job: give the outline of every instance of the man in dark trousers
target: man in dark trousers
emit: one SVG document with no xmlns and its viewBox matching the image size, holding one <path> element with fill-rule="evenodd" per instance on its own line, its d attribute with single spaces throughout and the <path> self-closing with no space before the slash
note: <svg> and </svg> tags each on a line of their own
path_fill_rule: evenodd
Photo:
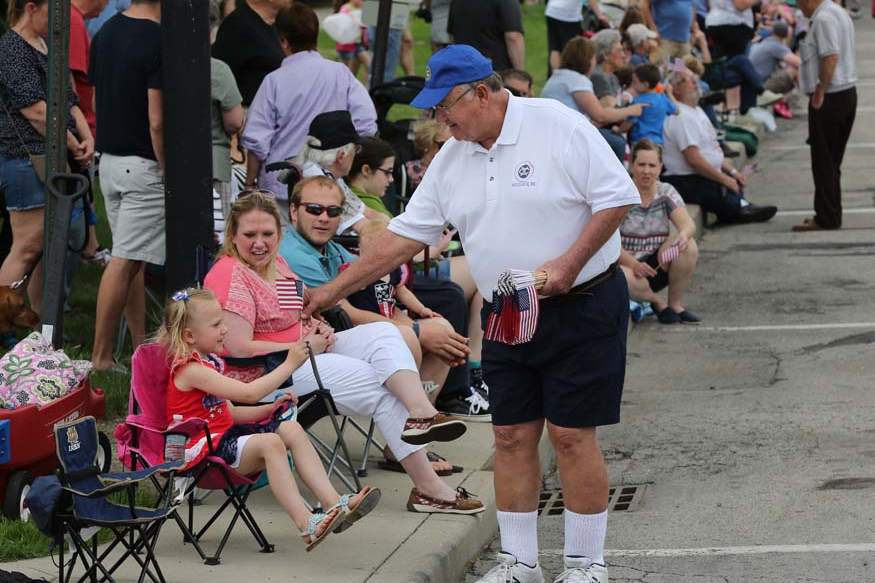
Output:
<svg viewBox="0 0 875 583">
<path fill-rule="evenodd" d="M 809 140 L 814 187 L 814 216 L 793 227 L 793 231 L 812 231 L 842 228 L 841 166 L 846 146 L 852 130 L 857 106 L 854 24 L 845 9 L 829 0 L 799 0 L 798 6 L 810 20 L 809 31 L 800 48 L 802 61 L 800 83 L 802 91 L 810 97 L 808 112 Z"/>
</svg>

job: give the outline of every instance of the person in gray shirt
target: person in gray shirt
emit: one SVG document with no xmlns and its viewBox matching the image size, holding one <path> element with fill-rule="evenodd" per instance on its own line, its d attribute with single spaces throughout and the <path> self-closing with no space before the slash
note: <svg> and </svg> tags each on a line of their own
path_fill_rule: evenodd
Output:
<svg viewBox="0 0 875 583">
<path fill-rule="evenodd" d="M 814 186 L 814 216 L 793 227 L 793 231 L 811 231 L 842 228 L 841 166 L 846 146 L 853 127 L 857 104 L 854 26 L 849 15 L 842 7 L 829 0 L 799 0 L 798 6 L 806 17 L 810 19 L 809 32 L 800 47 L 801 63 L 800 87 L 810 98 L 808 112 L 809 138 Z"/>
</svg>

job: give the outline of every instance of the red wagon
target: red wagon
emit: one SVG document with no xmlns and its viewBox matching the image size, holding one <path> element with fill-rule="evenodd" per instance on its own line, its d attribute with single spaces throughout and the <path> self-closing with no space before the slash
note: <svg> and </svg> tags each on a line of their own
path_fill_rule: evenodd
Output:
<svg viewBox="0 0 875 583">
<path fill-rule="evenodd" d="M 55 424 L 86 416 L 103 417 L 105 408 L 103 390 L 91 387 L 90 380 L 86 378 L 79 386 L 64 396 L 43 406 L 29 405 L 12 410 L 0 409 L 0 494 L 3 515 L 11 519 L 27 520 L 29 514 L 22 503 L 35 477 L 52 473 L 58 465 L 54 433 Z M 108 471 L 111 460 L 111 446 L 107 435 L 100 433 L 99 463 L 102 471 Z"/>
</svg>

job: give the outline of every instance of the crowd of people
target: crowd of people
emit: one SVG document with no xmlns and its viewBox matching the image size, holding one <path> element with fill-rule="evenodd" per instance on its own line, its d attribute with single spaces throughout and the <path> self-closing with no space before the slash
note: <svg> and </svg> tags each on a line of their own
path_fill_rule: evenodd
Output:
<svg viewBox="0 0 875 583">
<path fill-rule="evenodd" d="M 223 0 L 210 3 L 213 184 L 225 227 L 221 249 L 204 283 L 207 291 L 170 300 L 180 337 L 166 344 L 176 356 L 174 388 L 183 396 L 215 372 L 207 357 L 213 349 L 237 358 L 291 350 L 281 376 L 264 367 L 218 367 L 234 380 L 213 395 L 235 401 L 234 392 L 269 375 L 293 379 L 298 397 L 316 388 L 313 371 L 296 351 L 307 341 L 341 412 L 372 417 L 386 440 L 385 467 L 408 473 L 413 483 L 408 510 L 474 514 L 484 508 L 463 489 L 454 490 L 439 478 L 455 470 L 452 463 L 423 448 L 428 441 L 457 439 L 467 422 L 515 418 L 484 378 L 482 319 L 494 300 L 482 278 L 507 266 L 485 265 L 479 251 L 486 243 L 470 234 L 486 230 L 464 198 L 440 199 L 440 190 L 455 188 L 440 172 L 484 182 L 486 208 L 498 195 L 495 173 L 477 169 L 494 161 L 489 144 L 516 144 L 524 114 L 581 128 L 568 143 L 603 148 L 604 179 L 619 190 L 612 195 L 575 168 L 565 177 L 547 177 L 534 157 L 503 169 L 519 192 L 553 180 L 561 188 L 592 190 L 586 204 L 627 208 L 617 216 L 619 259 L 603 268 L 605 286 L 624 278 L 632 300 L 649 303 L 661 325 L 700 322 L 684 301 L 699 259 L 694 224 L 685 206 L 696 203 L 723 225 L 769 221 L 778 208 L 748 201 L 747 171 L 736 169 L 728 137 L 746 117 L 791 117 L 801 98 L 809 97 L 808 119 L 815 188 L 815 215 L 794 227 L 797 232 L 841 228 L 840 166 L 856 109 L 853 23 L 860 7 L 844 8 L 830 0 L 547 0 L 545 9 L 548 50 L 542 62 L 549 76 L 539 93 L 526 66 L 526 40 L 519 0 L 425 0 L 417 14 L 431 23 L 432 57 L 417 104 L 424 109 L 400 143 L 378 138 L 378 112 L 367 89 L 375 30 L 364 23 L 362 0 L 334 3 L 333 30 L 339 30 L 334 59 L 317 51 L 320 20 L 308 3 L 290 0 Z M 148 337 L 143 277 L 146 264 L 161 266 L 165 260 L 160 2 L 156 0 L 71 0 L 70 85 L 67 94 L 67 144 L 70 167 L 99 185 L 113 238 L 111 254 L 98 245 L 90 204 L 83 205 L 82 259 L 102 261 L 92 358 L 95 371 L 125 370 L 113 357 L 114 336 L 124 315 L 135 347 Z M 48 0 L 8 0 L 8 31 L 0 39 L 0 185 L 3 194 L 7 248 L 0 271 L 0 286 L 26 281 L 31 306 L 39 312 L 45 195 L 39 160 L 45 152 Z M 367 497 L 342 498 L 314 472 L 309 473 L 330 512 L 313 518 L 293 496 L 280 501 L 312 546 Z M 499 567 L 522 582 L 540 581 L 523 523 L 508 512 L 499 517 L 506 554 Z M 306 319 L 303 290 L 354 280 L 359 283 L 336 302 L 353 326 L 343 332 Z M 393 234 L 424 242 L 408 262 L 363 282 L 362 258 L 386 242 L 387 225 Z M 410 26 L 390 29 L 384 81 L 415 72 Z M 271 481 L 288 482 L 268 438 L 257 438 L 231 461 L 274 468 Z M 598 542 L 588 541 L 587 565 L 567 561 L 572 581 L 595 581 L 603 562 Z M 283 445 L 312 458 L 293 427 L 276 428 Z M 581 513 L 577 522 L 604 534 L 604 521 Z M 219 315 L 219 331 L 205 332 L 208 315 Z M 518 227 L 544 229 L 531 214 Z M 458 112 L 482 103 L 482 118 Z M 607 411 L 589 425 L 617 422 Z M 510 373 L 492 362 L 491 379 Z M 400 192 L 409 211 L 396 218 Z M 233 434 L 241 452 L 249 435 Z M 570 208 L 558 200 L 544 213 Z M 258 399 L 277 388 L 258 385 Z M 517 462 L 499 446 L 507 467 Z M 596 156 L 567 150 L 561 156 Z M 268 171 L 279 162 L 286 172 Z"/>
</svg>

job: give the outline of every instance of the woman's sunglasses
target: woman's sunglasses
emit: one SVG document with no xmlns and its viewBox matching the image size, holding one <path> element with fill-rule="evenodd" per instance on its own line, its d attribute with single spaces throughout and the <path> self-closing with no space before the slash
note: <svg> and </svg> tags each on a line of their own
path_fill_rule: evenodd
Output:
<svg viewBox="0 0 875 583">
<path fill-rule="evenodd" d="M 296 206 L 303 207 L 306 212 L 314 216 L 320 216 L 326 212 L 329 218 L 335 218 L 341 215 L 343 211 L 342 206 L 332 205 L 327 206 L 315 203 L 300 203 Z"/>
</svg>

